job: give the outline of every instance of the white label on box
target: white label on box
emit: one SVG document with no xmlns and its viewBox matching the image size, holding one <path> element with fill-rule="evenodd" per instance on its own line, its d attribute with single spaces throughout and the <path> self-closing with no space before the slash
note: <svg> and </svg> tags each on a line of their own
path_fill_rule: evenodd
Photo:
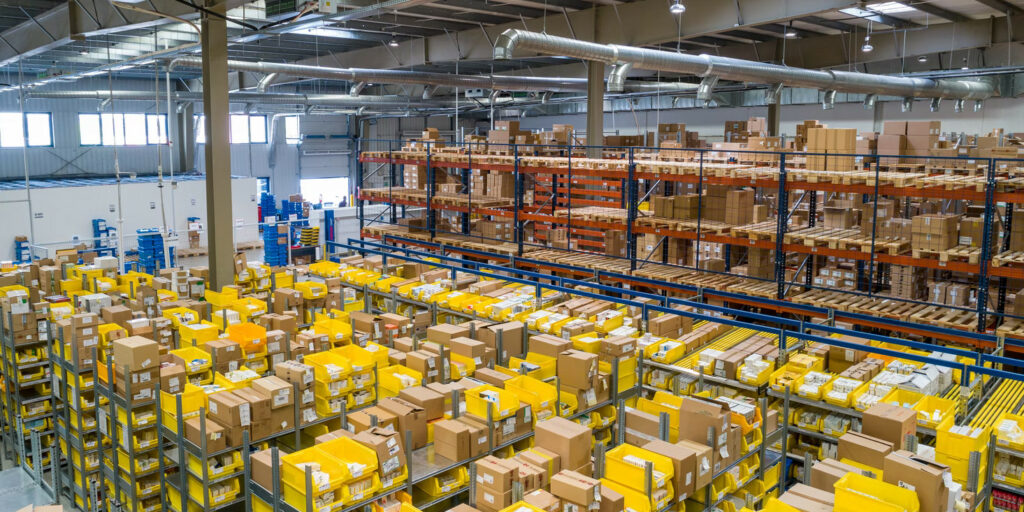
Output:
<svg viewBox="0 0 1024 512">
<path fill-rule="evenodd" d="M 251 419 L 250 404 L 246 403 L 242 403 L 239 407 L 240 422 L 243 427 L 250 425 Z"/>
<path fill-rule="evenodd" d="M 84 336 L 91 336 L 93 331 L 91 327 L 87 328 L 82 328 L 80 333 Z"/>
<path fill-rule="evenodd" d="M 209 401 L 209 407 L 210 413 L 215 415 L 218 414 L 218 405 L 217 403 L 213 401 Z"/>
</svg>

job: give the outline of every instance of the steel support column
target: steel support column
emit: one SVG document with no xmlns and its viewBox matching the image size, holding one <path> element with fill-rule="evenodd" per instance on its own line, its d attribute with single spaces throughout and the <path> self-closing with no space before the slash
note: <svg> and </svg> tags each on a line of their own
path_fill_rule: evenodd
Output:
<svg viewBox="0 0 1024 512">
<path fill-rule="evenodd" d="M 587 157 L 592 158 L 601 158 L 601 150 L 598 146 L 603 145 L 603 107 L 605 86 L 604 81 L 604 63 L 592 61 L 588 63 L 587 76 L 587 117 L 586 121 L 587 131 Z"/>
<path fill-rule="evenodd" d="M 203 13 L 201 20 L 204 125 L 207 138 L 205 146 L 205 158 L 209 262 L 210 278 L 207 284 L 209 289 L 219 290 L 224 286 L 234 283 L 234 269 L 233 265 L 234 247 L 233 239 L 229 116 L 227 52 L 227 31 L 225 19 Z M 227 11 L 221 1 L 209 0 L 207 4 L 208 9 L 223 15 Z"/>
<path fill-rule="evenodd" d="M 781 106 L 778 101 L 775 103 L 768 105 L 767 120 L 767 124 L 768 136 L 775 137 L 779 136 L 780 132 Z"/>
</svg>

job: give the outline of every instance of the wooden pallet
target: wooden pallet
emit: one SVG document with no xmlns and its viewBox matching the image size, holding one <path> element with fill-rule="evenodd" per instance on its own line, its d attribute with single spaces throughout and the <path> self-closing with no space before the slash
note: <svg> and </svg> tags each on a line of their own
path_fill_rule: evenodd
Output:
<svg viewBox="0 0 1024 512">
<path fill-rule="evenodd" d="M 962 245 L 957 246 L 946 250 L 941 253 L 939 259 L 944 262 L 953 261 L 966 261 L 971 264 L 978 264 L 981 256 L 982 250 L 981 248 Z"/>
<path fill-rule="evenodd" d="M 755 240 L 766 240 L 775 241 L 777 236 L 777 221 L 769 221 L 741 226 L 736 226 L 731 228 L 730 232 L 733 236 Z"/>
<path fill-rule="evenodd" d="M 996 267 L 1007 266 L 1020 266 L 1024 265 L 1024 251 L 1004 251 L 992 257 L 992 265 Z"/>
</svg>

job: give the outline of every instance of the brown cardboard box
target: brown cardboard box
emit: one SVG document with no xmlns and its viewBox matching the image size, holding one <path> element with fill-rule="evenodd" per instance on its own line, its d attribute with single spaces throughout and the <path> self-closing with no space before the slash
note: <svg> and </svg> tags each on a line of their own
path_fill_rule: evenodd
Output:
<svg viewBox="0 0 1024 512">
<path fill-rule="evenodd" d="M 112 344 L 112 355 L 118 367 L 127 367 L 131 373 L 157 367 L 160 361 L 159 344 L 153 340 L 137 336 L 132 336 L 116 340 Z"/>
<path fill-rule="evenodd" d="M 266 489 L 273 490 L 273 482 L 272 477 L 273 473 L 272 462 L 272 454 L 271 450 L 262 450 L 251 453 L 250 457 L 251 477 L 254 482 Z M 283 464 L 279 459 L 279 464 Z"/>
<path fill-rule="evenodd" d="M 501 332 L 502 346 L 503 353 L 500 360 L 505 361 L 509 357 L 522 355 L 523 351 L 522 341 L 525 329 L 524 324 L 518 321 L 513 321 L 500 324 L 492 325 L 477 331 L 476 339 L 482 341 L 490 348 L 497 349 L 497 345 L 498 333 Z"/>
<path fill-rule="evenodd" d="M 561 460 L 559 455 L 549 450 L 539 447 L 535 447 L 519 453 L 515 457 L 528 463 L 541 468 L 545 470 L 548 475 L 548 479 L 555 474 L 561 471 Z"/>
<path fill-rule="evenodd" d="M 812 466 L 811 473 L 811 481 L 810 485 L 815 488 L 826 491 L 833 491 L 835 482 L 846 474 L 852 472 L 861 474 L 861 470 L 855 466 L 843 463 L 834 459 L 828 458 L 817 462 Z"/>
<path fill-rule="evenodd" d="M 713 429 L 715 444 L 712 448 L 714 457 L 713 462 L 716 472 L 728 462 L 728 458 L 737 455 L 730 451 L 727 445 L 729 440 L 730 412 L 728 405 L 714 400 L 691 397 L 684 397 L 679 419 L 679 439 L 695 441 L 703 444 L 707 442 L 709 429 Z M 722 447 L 726 448 L 723 454 Z"/>
<path fill-rule="evenodd" d="M 488 448 L 487 430 L 485 425 L 467 417 L 469 416 L 461 416 L 456 420 L 461 421 L 469 427 L 469 435 L 470 457 L 476 457 L 485 453 Z"/>
<path fill-rule="evenodd" d="M 546 449 L 559 455 L 563 467 L 577 468 L 584 465 L 590 461 L 591 454 L 590 429 L 563 418 L 553 418 L 536 423 L 535 429 L 535 446 Z"/>
<path fill-rule="evenodd" d="M 165 392 L 173 394 L 181 393 L 187 380 L 187 376 L 184 366 L 175 364 L 161 366 L 160 371 L 160 389 Z"/>
<path fill-rule="evenodd" d="M 232 391 L 235 395 L 249 403 L 251 439 L 263 439 L 277 433 L 270 422 L 271 418 L 271 399 L 267 396 L 255 391 L 251 388 L 241 388 Z"/>
<path fill-rule="evenodd" d="M 427 442 L 427 421 L 425 409 L 417 405 L 399 398 L 387 398 L 379 401 L 378 406 L 392 413 L 397 417 L 398 425 L 398 432 L 404 433 L 407 432 L 412 432 L 412 449 L 417 449 L 426 446 Z"/>
<path fill-rule="evenodd" d="M 270 398 L 270 403 L 272 408 L 284 407 L 294 403 L 293 390 L 292 384 L 276 376 L 272 376 L 254 380 L 251 384 L 252 389 Z"/>
<path fill-rule="evenodd" d="M 377 426 L 384 428 L 390 428 L 398 432 L 398 426 L 397 417 L 392 413 L 376 405 L 348 414 L 348 421 L 357 433 L 372 428 L 372 416 L 377 416 Z"/>
<path fill-rule="evenodd" d="M 889 442 L 897 449 L 902 449 L 907 435 L 916 435 L 917 410 L 907 408 L 887 403 L 878 403 L 863 413 L 861 433 Z"/>
<path fill-rule="evenodd" d="M 592 378 L 597 374 L 598 368 L 598 355 L 577 350 L 567 350 L 558 354 L 557 363 L 557 372 L 562 386 L 566 386 L 578 389 L 590 389 Z"/>
<path fill-rule="evenodd" d="M 648 442 L 659 439 L 659 417 L 653 415 L 633 408 L 627 407 L 625 411 L 625 439 L 627 443 L 638 446 L 642 446 Z"/>
<path fill-rule="evenodd" d="M 685 440 L 680 440 L 677 445 L 687 448 L 695 453 L 694 481 L 693 486 L 694 490 L 699 490 L 711 482 L 713 474 L 713 460 L 712 449 L 704 443 L 695 441 Z"/>
<path fill-rule="evenodd" d="M 250 425 L 252 417 L 249 402 L 243 399 L 231 391 L 222 391 L 208 395 L 208 416 L 217 420 L 227 427 L 246 427 Z"/>
<path fill-rule="evenodd" d="M 477 473 L 476 482 L 478 488 L 491 489 L 500 493 L 504 493 L 512 490 L 513 483 L 519 481 L 519 474 L 517 466 L 513 461 L 501 459 L 489 455 L 476 461 L 476 469 Z"/>
<path fill-rule="evenodd" d="M 236 370 L 241 366 L 242 355 L 240 347 L 238 343 L 234 341 L 226 339 L 219 339 L 211 341 L 205 343 L 202 348 L 211 354 L 212 360 L 215 366 L 216 371 L 223 373 Z"/>
<path fill-rule="evenodd" d="M 409 387 L 399 391 L 399 398 L 422 408 L 426 421 L 431 421 L 435 419 L 440 418 L 444 415 L 444 409 L 445 397 L 437 392 L 422 386 Z"/>
<path fill-rule="evenodd" d="M 227 447 L 225 435 L 225 428 L 216 422 L 208 420 L 204 422 L 201 418 L 194 417 L 188 419 L 184 422 L 186 439 L 201 449 L 202 445 L 203 437 L 202 433 L 205 428 L 206 446 L 206 453 L 211 453 L 223 450 Z"/>
<path fill-rule="evenodd" d="M 603 485 L 600 492 L 601 498 L 599 512 L 623 512 L 625 508 L 625 503 L 623 495 Z"/>
<path fill-rule="evenodd" d="M 563 470 L 551 478 L 551 493 L 561 499 L 580 506 L 584 509 L 589 509 L 592 505 L 600 500 L 600 481 L 594 479 L 573 471 Z"/>
<path fill-rule="evenodd" d="M 883 481 L 907 489 L 913 490 L 917 493 L 920 503 L 920 512 L 945 512 L 953 509 L 953 498 L 944 480 L 944 475 L 950 471 L 949 467 L 917 456 L 912 452 L 897 450 L 886 456 L 884 460 L 883 473 Z"/>
<path fill-rule="evenodd" d="M 484 512 L 496 512 L 502 510 L 511 506 L 513 502 L 512 490 L 501 494 L 489 489 L 481 489 L 476 495 L 476 499 L 475 506 Z"/>
<path fill-rule="evenodd" d="M 352 439 L 376 451 L 381 476 L 388 477 L 393 473 L 400 470 L 406 465 L 405 452 L 402 445 L 402 438 L 396 431 L 380 428 L 374 428 L 357 433 Z"/>
<path fill-rule="evenodd" d="M 696 462 L 696 452 L 687 447 L 658 440 L 646 443 L 642 448 L 670 458 L 673 464 L 674 475 L 672 480 L 673 488 L 677 497 L 681 500 L 693 494 Z"/>
<path fill-rule="evenodd" d="M 572 348 L 572 341 L 551 335 L 542 334 L 531 336 L 529 340 L 529 351 L 538 354 L 550 357 L 558 358 L 561 353 Z"/>
<path fill-rule="evenodd" d="M 425 350 L 418 350 L 406 353 L 406 366 L 422 374 L 425 382 L 430 383 L 439 381 L 441 376 L 441 366 L 442 362 L 439 355 Z"/>
<path fill-rule="evenodd" d="M 892 443 L 857 432 L 848 432 L 840 437 L 838 445 L 838 456 L 840 460 L 846 459 L 875 468 L 882 469 L 884 465 L 884 459 L 892 450 Z"/>
<path fill-rule="evenodd" d="M 455 463 L 470 458 L 470 429 L 464 422 L 444 419 L 433 423 L 434 433 L 434 453 Z"/>
<path fill-rule="evenodd" d="M 427 328 L 427 340 L 448 346 L 452 339 L 460 337 L 469 337 L 469 332 L 468 328 L 462 327 L 455 325 L 443 323 Z"/>
<path fill-rule="evenodd" d="M 561 500 L 550 493 L 542 489 L 538 489 L 524 495 L 523 501 L 542 510 L 550 512 L 561 512 Z"/>
</svg>

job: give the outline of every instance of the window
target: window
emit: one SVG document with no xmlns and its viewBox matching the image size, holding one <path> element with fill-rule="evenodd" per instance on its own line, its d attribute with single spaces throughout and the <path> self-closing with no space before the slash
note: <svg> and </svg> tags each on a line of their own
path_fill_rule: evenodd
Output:
<svg viewBox="0 0 1024 512">
<path fill-rule="evenodd" d="M 167 143 L 166 130 L 167 116 L 162 114 L 124 113 L 104 113 L 100 114 L 79 114 L 80 144 L 84 146 L 94 145 L 113 146 L 139 146 Z"/>
<path fill-rule="evenodd" d="M 255 115 L 233 114 L 230 118 L 229 135 L 232 144 L 256 143 L 267 143 L 267 115 Z M 197 113 L 194 117 L 195 125 L 196 144 L 206 144 L 205 123 L 205 116 Z"/>
<path fill-rule="evenodd" d="M 26 113 L 23 122 L 22 113 L 12 113 L 0 112 L 0 147 L 7 148 L 19 148 L 25 146 L 25 134 L 27 130 L 29 147 L 52 146 L 52 136 L 51 113 Z"/>
<path fill-rule="evenodd" d="M 286 116 L 284 119 L 285 132 L 286 144 L 298 144 L 301 140 L 299 128 L 299 116 Z"/>
<path fill-rule="evenodd" d="M 344 206 L 348 206 L 349 186 L 349 178 L 345 177 L 341 178 L 300 179 L 300 191 L 304 199 L 315 205 L 320 205 L 327 208 Z"/>
</svg>

